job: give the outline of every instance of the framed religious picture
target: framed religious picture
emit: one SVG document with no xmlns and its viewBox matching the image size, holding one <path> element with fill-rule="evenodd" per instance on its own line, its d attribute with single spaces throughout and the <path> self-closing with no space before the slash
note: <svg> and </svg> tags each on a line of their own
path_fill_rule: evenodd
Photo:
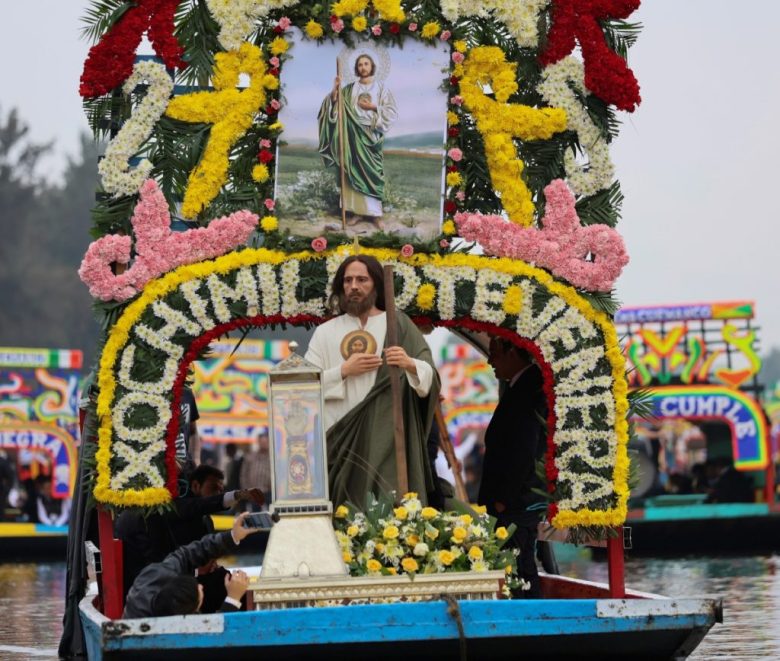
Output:
<svg viewBox="0 0 780 661">
<path fill-rule="evenodd" d="M 319 419 L 321 412 L 321 392 L 318 383 L 291 382 L 274 385 L 272 393 L 272 426 L 273 437 L 271 450 L 273 454 L 273 488 L 275 505 L 328 500 L 324 445 L 324 439 Z"/>
<path fill-rule="evenodd" d="M 444 185 L 447 96 L 441 88 L 442 71 L 448 69 L 449 47 L 444 43 L 405 42 L 403 49 L 367 41 L 356 41 L 353 47 L 343 44 L 305 40 L 296 29 L 281 80 L 286 101 L 278 118 L 285 128 L 278 145 L 275 199 L 280 228 L 300 236 L 319 236 L 326 232 L 346 230 L 349 235 L 366 235 L 381 231 L 412 239 L 427 240 L 440 234 Z"/>
</svg>

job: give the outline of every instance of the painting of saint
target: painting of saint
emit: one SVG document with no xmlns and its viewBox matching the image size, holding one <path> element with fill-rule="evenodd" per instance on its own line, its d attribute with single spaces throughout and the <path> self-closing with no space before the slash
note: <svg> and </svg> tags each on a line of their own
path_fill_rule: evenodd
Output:
<svg viewBox="0 0 780 661">
<path fill-rule="evenodd" d="M 396 102 L 391 92 L 377 76 L 377 65 L 369 53 L 359 53 L 354 61 L 354 72 L 356 80 L 347 84 L 342 88 L 340 75 L 335 78 L 333 90 L 325 97 L 318 116 L 319 128 L 319 151 L 326 166 L 341 168 L 343 153 L 342 202 L 348 217 L 347 223 L 352 226 L 356 225 L 360 217 L 372 223 L 379 229 L 384 229 L 381 219 L 383 213 L 382 202 L 384 194 L 385 176 L 383 164 L 383 152 L 385 136 L 399 115 Z M 343 118 L 340 125 L 339 100 L 342 104 Z M 344 127 L 343 136 L 340 135 L 340 126 Z"/>
<path fill-rule="evenodd" d="M 406 43 L 403 49 L 366 40 L 350 45 L 334 42 L 312 42 L 293 30 L 293 47 L 281 75 L 284 103 L 278 117 L 284 128 L 278 144 L 275 199 L 280 228 L 298 236 L 318 236 L 329 231 L 344 231 L 350 235 L 365 235 L 380 232 L 399 235 L 405 240 L 427 240 L 439 234 L 442 216 L 447 97 L 441 88 L 449 63 L 448 44 Z"/>
</svg>

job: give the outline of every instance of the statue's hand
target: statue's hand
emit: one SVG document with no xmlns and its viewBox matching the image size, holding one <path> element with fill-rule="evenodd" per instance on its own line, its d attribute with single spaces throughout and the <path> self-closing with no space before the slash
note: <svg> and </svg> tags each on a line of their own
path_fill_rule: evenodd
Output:
<svg viewBox="0 0 780 661">
<path fill-rule="evenodd" d="M 342 364 L 341 369 L 342 379 L 350 376 L 354 376 L 377 370 L 382 364 L 382 359 L 378 356 L 374 354 L 364 353 L 354 353 Z"/>
</svg>

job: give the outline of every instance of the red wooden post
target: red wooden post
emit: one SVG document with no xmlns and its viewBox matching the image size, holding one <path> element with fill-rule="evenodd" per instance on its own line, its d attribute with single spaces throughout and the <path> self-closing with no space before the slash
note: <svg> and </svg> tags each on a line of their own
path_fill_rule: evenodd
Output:
<svg viewBox="0 0 780 661">
<path fill-rule="evenodd" d="M 625 598 L 624 553 L 624 528 L 621 526 L 617 528 L 618 536 L 607 538 L 607 549 L 609 588 L 610 598 Z"/>
<path fill-rule="evenodd" d="M 123 607 L 123 555 L 122 542 L 114 538 L 113 529 L 113 521 L 111 513 L 102 506 L 98 506 L 98 525 L 102 571 L 101 578 L 102 582 L 103 612 L 106 617 L 113 619 L 121 618 Z"/>
</svg>

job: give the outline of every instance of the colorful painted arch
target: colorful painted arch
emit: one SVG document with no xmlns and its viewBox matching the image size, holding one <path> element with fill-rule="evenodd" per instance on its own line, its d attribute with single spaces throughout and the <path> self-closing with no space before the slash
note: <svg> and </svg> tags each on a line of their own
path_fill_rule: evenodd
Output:
<svg viewBox="0 0 780 661">
<path fill-rule="evenodd" d="M 765 418 L 758 403 L 748 395 L 738 390 L 712 385 L 680 386 L 660 387 L 648 389 L 653 407 L 653 415 L 659 419 L 680 418 L 695 420 L 711 420 L 722 421 L 730 427 L 732 434 L 732 449 L 735 467 L 740 470 L 761 470 L 767 467 L 769 460 L 769 440 Z"/>
</svg>

